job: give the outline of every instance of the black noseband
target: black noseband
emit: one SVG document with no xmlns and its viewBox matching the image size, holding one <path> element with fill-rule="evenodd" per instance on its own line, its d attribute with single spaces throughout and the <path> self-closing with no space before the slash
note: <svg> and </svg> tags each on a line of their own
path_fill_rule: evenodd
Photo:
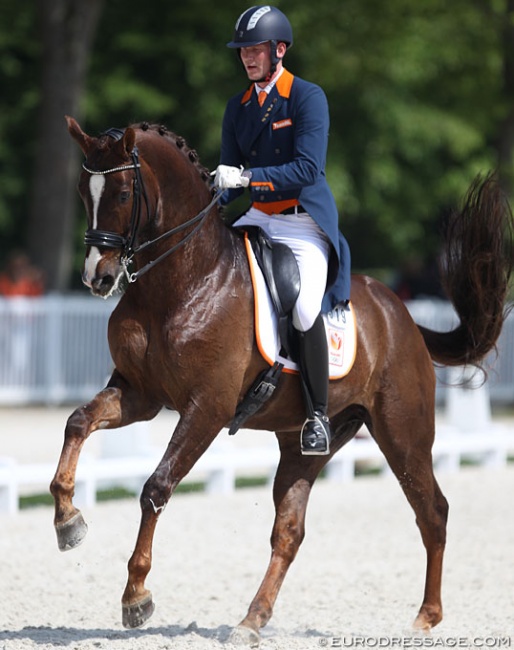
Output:
<svg viewBox="0 0 514 650">
<path fill-rule="evenodd" d="M 87 246 L 92 246 L 119 249 L 125 249 L 127 242 L 126 238 L 116 233 L 92 229 L 85 231 L 84 242 Z"/>
</svg>

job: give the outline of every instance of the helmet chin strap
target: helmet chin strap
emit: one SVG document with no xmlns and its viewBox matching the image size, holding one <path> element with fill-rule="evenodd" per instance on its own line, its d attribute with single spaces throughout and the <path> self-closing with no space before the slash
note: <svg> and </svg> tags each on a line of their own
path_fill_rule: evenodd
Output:
<svg viewBox="0 0 514 650">
<path fill-rule="evenodd" d="M 280 60 L 276 53 L 278 44 L 276 40 L 270 40 L 270 56 L 271 64 L 270 69 L 267 75 L 256 82 L 258 83 L 265 82 L 269 82 L 273 76 L 276 71 L 277 66 Z"/>
</svg>

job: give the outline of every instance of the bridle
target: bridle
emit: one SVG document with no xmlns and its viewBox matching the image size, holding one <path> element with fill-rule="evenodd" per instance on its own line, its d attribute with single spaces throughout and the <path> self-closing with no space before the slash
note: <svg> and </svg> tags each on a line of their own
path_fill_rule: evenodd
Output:
<svg viewBox="0 0 514 650">
<path fill-rule="evenodd" d="M 135 145 L 131 153 L 132 163 L 100 171 L 90 169 L 83 163 L 82 168 L 88 173 L 94 175 L 105 175 L 131 169 L 135 171 L 133 185 L 133 197 L 129 233 L 126 237 L 118 233 L 94 229 L 88 229 L 85 234 L 84 243 L 89 246 L 118 249 L 122 251 L 121 256 L 121 264 L 128 282 L 132 283 L 187 242 L 203 225 L 205 217 L 218 200 L 223 191 L 218 189 L 214 194 L 210 203 L 195 216 L 153 239 L 138 245 L 136 243 L 141 221 L 142 199 L 146 207 L 147 213 L 149 215 L 149 203 L 141 172 L 138 149 Z M 193 225 L 195 226 L 192 231 L 164 253 L 135 272 L 129 273 L 129 267 L 135 255 L 145 250 L 151 246 L 172 236 Z M 117 141 L 123 137 L 124 129 L 111 128 L 102 135 L 108 135 Z"/>
</svg>

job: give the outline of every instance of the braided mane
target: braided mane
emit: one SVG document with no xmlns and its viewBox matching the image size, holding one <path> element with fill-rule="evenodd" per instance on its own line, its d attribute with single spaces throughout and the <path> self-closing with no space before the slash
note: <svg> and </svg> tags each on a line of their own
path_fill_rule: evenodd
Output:
<svg viewBox="0 0 514 650">
<path fill-rule="evenodd" d="M 199 160 L 199 157 L 196 151 L 188 146 L 186 140 L 182 137 L 169 130 L 166 126 L 155 124 L 151 124 L 147 122 L 140 122 L 142 123 L 132 125 L 132 128 L 144 131 L 152 131 L 172 141 L 182 152 L 197 169 L 203 181 L 212 189 L 210 185 L 210 177 L 209 170 L 202 165 Z"/>
</svg>

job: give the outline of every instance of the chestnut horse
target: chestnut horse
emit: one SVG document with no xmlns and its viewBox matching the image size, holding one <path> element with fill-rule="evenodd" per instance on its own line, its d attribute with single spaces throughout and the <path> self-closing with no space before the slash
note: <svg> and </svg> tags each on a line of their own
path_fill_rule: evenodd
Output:
<svg viewBox="0 0 514 650">
<path fill-rule="evenodd" d="M 255 347 L 253 294 L 243 238 L 223 222 L 207 173 L 183 140 L 164 128 L 145 123 L 91 137 L 71 118 L 67 118 L 69 132 L 86 155 L 78 187 L 88 215 L 83 281 L 96 296 L 109 296 L 124 274 L 130 280 L 109 321 L 108 336 L 115 369 L 106 387 L 68 418 L 61 457 L 50 488 L 55 500 L 55 526 L 61 551 L 78 546 L 88 530 L 80 511 L 73 504 L 75 474 L 82 445 L 93 431 L 151 419 L 164 407 L 178 411 L 180 418 L 161 461 L 144 486 L 140 498 L 141 522 L 136 545 L 128 564 L 128 581 L 122 599 L 123 625 L 130 628 L 142 625 L 155 610 L 151 594 L 144 585 L 151 567 L 152 543 L 157 522 L 174 490 L 221 431 L 231 422 L 238 404 L 259 373 L 268 366 Z M 259 643 L 259 631 L 270 619 L 278 591 L 304 537 L 305 512 L 312 485 L 331 457 L 365 424 L 387 460 L 414 511 L 427 556 L 425 592 L 414 626 L 427 631 L 442 620 L 441 578 L 448 506 L 433 474 L 431 450 L 434 438 L 435 362 L 448 365 L 478 364 L 495 345 L 505 318 L 504 304 L 511 267 L 512 214 L 496 182 L 491 176 L 473 181 L 462 209 L 450 223 L 445 252 L 445 285 L 461 322 L 450 332 L 438 333 L 415 324 L 403 303 L 386 286 L 367 276 L 352 277 L 352 302 L 357 319 L 358 348 L 353 370 L 344 378 L 330 383 L 329 412 L 335 433 L 329 456 L 301 456 L 299 433 L 305 415 L 298 375 L 283 375 L 273 396 L 247 423 L 248 428 L 276 431 L 280 452 L 273 491 L 276 514 L 271 540 L 272 552 L 267 571 L 244 619 L 235 630 L 235 636 L 254 646 Z"/>
</svg>

